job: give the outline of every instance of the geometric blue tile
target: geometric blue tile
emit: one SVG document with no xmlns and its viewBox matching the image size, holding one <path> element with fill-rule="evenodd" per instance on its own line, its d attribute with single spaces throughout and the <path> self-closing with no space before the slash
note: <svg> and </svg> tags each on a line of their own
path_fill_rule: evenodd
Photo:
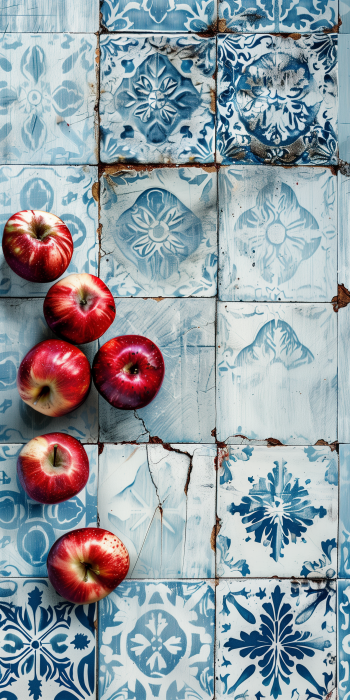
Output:
<svg viewBox="0 0 350 700">
<path fill-rule="evenodd" d="M 133 31 L 172 32 L 178 31 L 187 32 L 206 32 L 216 20 L 216 0 L 171 0 L 171 2 L 158 2 L 139 0 L 134 0 L 130 4 L 130 0 L 102 0 L 101 9 L 101 23 L 109 32 Z"/>
<path fill-rule="evenodd" d="M 19 445 L 1 445 L 0 451 L 0 577 L 17 576 L 47 576 L 46 560 L 50 548 L 56 540 L 66 532 L 82 527 L 97 527 L 97 464 L 98 450 L 97 446 L 87 445 L 85 447 L 89 458 L 90 474 L 86 487 L 76 496 L 57 505 L 42 505 L 29 498 L 19 483 L 16 470 L 17 458 L 23 446 Z"/>
<path fill-rule="evenodd" d="M 337 609 L 338 645 L 338 694 L 339 700 L 344 700 L 349 697 L 350 687 L 350 588 L 349 581 L 339 579 L 337 583 L 338 599 Z"/>
<path fill-rule="evenodd" d="M 328 168 L 291 168 L 255 166 L 248 167 L 236 165 L 221 168 L 219 175 L 219 256 L 219 298 L 224 301 L 330 301 L 337 293 L 337 178 Z"/>
<path fill-rule="evenodd" d="M 72 260 L 68 268 L 61 277 L 74 273 L 85 272 L 96 275 L 98 262 L 98 243 L 97 238 L 98 216 L 98 207 L 92 193 L 94 183 L 98 183 L 98 174 L 96 166 L 25 167 L 16 165 L 0 167 L 0 200 L 1 204 L 0 223 L 0 236 L 2 236 L 4 226 L 8 218 L 17 211 L 32 209 L 52 212 L 66 223 L 73 237 L 74 249 Z M 21 278 L 12 271 L 4 260 L 3 255 L 0 248 L 0 296 L 17 297 L 44 296 L 53 283 L 31 283 Z"/>
<path fill-rule="evenodd" d="M 340 444 L 339 447 L 339 553 L 338 576 L 341 578 L 350 578 L 350 510 L 349 506 L 350 500 L 350 445 L 346 444 Z"/>
<path fill-rule="evenodd" d="M 205 38 L 192 35 L 161 36 L 133 35 L 101 35 L 101 83 L 100 120 L 101 160 L 106 163 L 120 162 L 163 163 L 214 162 L 214 147 L 215 83 L 213 76 L 216 66 L 216 42 L 214 38 Z"/>
<path fill-rule="evenodd" d="M 93 33 L 99 30 L 99 0 L 90 0 L 87 4 L 86 0 L 75 0 L 71 2 L 63 0 L 20 0 L 15 4 L 10 0 L 0 0 L 0 32 L 77 32 L 84 33 L 89 32 Z"/>
<path fill-rule="evenodd" d="M 270 32 L 276 33 L 281 32 L 289 33 L 294 32 L 302 33 L 319 31 L 324 28 L 331 29 L 338 23 L 338 0 L 327 0 L 320 5 L 316 0 L 303 0 L 303 2 L 290 2 L 282 0 L 272 3 L 262 0 L 219 0 L 219 29 L 222 33 L 226 31 L 255 33 Z"/>
<path fill-rule="evenodd" d="M 337 34 L 316 33 L 296 39 L 269 35 L 218 35 L 218 101 L 217 156 L 220 161 L 226 164 L 236 161 L 240 163 L 257 163 L 278 165 L 327 164 L 337 163 Z"/>
<path fill-rule="evenodd" d="M 157 581 L 148 582 L 124 581 L 106 598 L 99 603 L 100 676 L 99 681 L 99 700 L 125 699 L 136 700 L 152 700 L 156 698 L 163 700 L 208 700 L 213 698 L 214 676 L 214 639 L 215 603 L 214 584 L 204 581 Z"/>
<path fill-rule="evenodd" d="M 181 169 L 155 168 L 151 172 L 134 170 L 110 172 L 101 178 L 101 221 L 102 225 L 101 246 L 103 253 L 100 266 L 100 277 L 109 287 L 114 296 L 186 297 L 191 296 L 207 297 L 216 295 L 217 243 L 217 202 L 216 171 L 194 168 L 179 168 Z"/>
<path fill-rule="evenodd" d="M 339 104 L 339 159 L 348 163 L 350 162 L 350 87 L 349 72 L 350 50 L 350 34 L 339 34 L 339 93 L 340 97 Z"/>
<path fill-rule="evenodd" d="M 0 586 L 1 603 L 0 610 L 0 623 L 2 640 L 0 662 L 1 675 L 0 684 L 0 696 L 5 700 L 16 700 L 20 698 L 29 698 L 33 700 L 72 700 L 78 698 L 92 700 L 95 696 L 95 604 L 83 606 L 70 603 L 57 594 L 47 578 L 2 580 Z"/>
<path fill-rule="evenodd" d="M 2 57 L 0 68 L 0 105 L 0 163 L 39 164 L 93 164 L 98 162 L 95 138 L 95 104 L 97 97 L 97 80 L 95 71 L 97 38 L 94 34 L 79 35 L 51 34 L 6 34 L 0 40 L 0 50 Z"/>
<path fill-rule="evenodd" d="M 215 576 L 215 562 L 211 539 L 215 521 L 215 495 L 216 477 L 214 463 L 217 451 L 214 445 L 173 445 L 175 452 L 160 445 L 112 445 L 106 444 L 99 459 L 98 509 L 101 527 L 111 531 L 121 539 L 128 550 L 130 558 L 129 578 L 135 579 L 164 578 L 209 578 Z"/>
</svg>

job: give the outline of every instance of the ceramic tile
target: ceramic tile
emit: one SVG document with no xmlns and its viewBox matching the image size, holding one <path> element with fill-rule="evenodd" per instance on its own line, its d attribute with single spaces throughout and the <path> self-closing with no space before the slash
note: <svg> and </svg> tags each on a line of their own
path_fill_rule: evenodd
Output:
<svg viewBox="0 0 350 700">
<path fill-rule="evenodd" d="M 266 577 L 279 576 L 284 577 L 335 578 L 337 569 L 338 490 L 338 455 L 327 446 L 305 447 L 232 447 L 219 450 L 218 510 L 221 526 L 217 540 L 217 575 L 228 577 Z"/>
<path fill-rule="evenodd" d="M 338 277 L 339 283 L 344 285 L 348 290 L 350 287 L 350 167 L 344 165 L 341 172 L 338 172 L 338 217 L 339 221 L 338 266 Z"/>
<path fill-rule="evenodd" d="M 218 159 L 224 163 L 234 162 L 292 165 L 316 165 L 337 163 L 337 34 L 316 33 L 296 39 L 277 36 L 252 34 L 242 36 L 218 35 L 218 122 L 217 143 Z"/>
<path fill-rule="evenodd" d="M 103 338 L 102 343 L 118 335 L 131 334 L 144 335 L 154 341 L 161 349 L 165 363 L 165 377 L 161 388 L 155 399 L 145 408 L 135 411 L 124 411 L 113 408 L 101 397 L 99 405 L 100 427 L 100 440 L 106 442 L 116 442 L 127 441 L 148 442 L 151 436 L 156 436 L 165 442 L 176 443 L 214 443 L 212 432 L 215 426 L 215 341 L 214 336 L 215 314 L 215 299 L 164 299 L 160 301 L 149 299 L 124 299 L 116 301 L 116 319 Z"/>
<path fill-rule="evenodd" d="M 213 162 L 214 158 L 215 67 L 216 44 L 214 38 L 204 38 L 193 36 L 108 35 L 101 37 L 101 92 L 100 109 L 101 131 L 101 160 L 106 163 L 117 162 L 166 163 Z"/>
<path fill-rule="evenodd" d="M 97 32 L 99 28 L 99 5 L 98 0 L 92 0 L 88 3 L 84 0 L 76 0 L 72 3 L 67 0 L 38 0 L 34 3 L 30 0 L 21 0 L 15 3 L 10 0 L 0 0 L 0 32 Z"/>
<path fill-rule="evenodd" d="M 331 29 L 338 23 L 338 0 L 327 0 L 321 4 L 314 0 L 303 0 L 303 2 L 280 0 L 273 3 L 263 0 L 219 0 L 219 30 L 223 32 L 227 31 L 234 32 L 283 32 L 287 33 L 296 32 L 302 33 L 319 31 L 324 28 Z"/>
<path fill-rule="evenodd" d="M 90 466 L 90 476 L 87 485 L 77 496 L 57 505 L 42 505 L 29 498 L 19 483 L 16 468 L 18 455 L 23 445 L 1 445 L 0 450 L 0 568 L 0 577 L 17 576 L 47 576 L 46 559 L 53 542 L 66 532 L 80 527 L 97 526 L 97 446 L 86 445 Z"/>
<path fill-rule="evenodd" d="M 217 256 L 217 201 L 216 172 L 195 168 L 155 169 L 150 171 L 118 170 L 113 174 L 109 171 L 101 180 L 101 220 L 102 224 L 101 245 L 103 253 L 100 268 L 100 275 L 115 296 L 178 296 L 216 296 Z"/>
<path fill-rule="evenodd" d="M 1 61 L 0 66 L 0 163 L 41 164 L 76 164 L 97 163 L 97 146 L 95 140 L 95 103 L 97 99 L 97 83 L 95 71 L 95 57 L 97 38 L 94 34 L 78 35 L 50 34 L 6 34 L 0 38 Z"/>
<path fill-rule="evenodd" d="M 350 424 L 349 401 L 350 362 L 349 349 L 350 319 L 350 305 L 344 308 L 340 308 L 337 315 L 338 319 L 338 412 L 338 439 L 340 443 L 350 443 Z"/>
<path fill-rule="evenodd" d="M 137 31 L 170 32 L 178 31 L 185 32 L 206 32 L 216 20 L 216 0 L 187 0 L 183 2 L 179 0 L 171 0 L 167 2 L 157 2 L 157 0 L 135 0 L 131 3 L 127 0 L 102 0 L 101 10 L 102 16 L 102 26 L 111 31 Z"/>
<path fill-rule="evenodd" d="M 339 444 L 339 479 L 340 483 L 339 494 L 339 552 L 338 575 L 342 578 L 350 578 L 350 519 L 349 512 L 350 490 L 350 445 L 346 444 Z"/>
<path fill-rule="evenodd" d="M 125 581 L 107 598 L 101 601 L 99 618 L 100 666 L 99 700 L 111 700 L 115 698 L 128 698 L 132 700 L 150 700 L 157 697 L 169 700 L 180 700 L 184 698 L 200 700 L 213 699 L 214 655 L 214 587 L 212 583 L 203 581 L 159 581 L 145 582 Z"/>
<path fill-rule="evenodd" d="M 96 389 L 92 387 L 87 400 L 75 411 L 59 418 L 51 418 L 35 411 L 21 400 L 17 391 L 16 380 L 17 371 L 20 363 L 25 355 L 34 345 L 43 340 L 54 337 L 45 323 L 42 307 L 43 302 L 39 299 L 22 300 L 16 299 L 0 299 L 0 391 L 2 395 L 0 402 L 1 423 L 0 428 L 0 443 L 23 443 L 35 436 L 45 433 L 58 431 L 68 433 L 84 442 L 96 442 L 98 435 L 98 401 Z M 82 348 L 91 363 L 97 348 L 97 343 L 92 343 Z"/>
<path fill-rule="evenodd" d="M 339 157 L 341 161 L 350 162 L 350 85 L 349 76 L 350 54 L 350 34 L 339 34 L 339 94 L 341 98 L 339 101 L 339 113 L 338 117 L 339 125 Z"/>
<path fill-rule="evenodd" d="M 66 601 L 55 592 L 47 579 L 16 579 L 1 581 L 0 626 L 1 647 L 0 666 L 1 671 L 0 688 L 0 696 L 6 700 L 15 700 L 22 698 L 61 700 L 72 700 L 79 697 L 86 700 L 95 698 L 95 629 L 94 625 L 95 605 L 75 605 Z"/>
<path fill-rule="evenodd" d="M 98 503 L 101 527 L 113 532 L 123 541 L 129 552 L 130 558 L 129 578 L 210 578 L 215 576 L 214 550 L 211 538 L 215 522 L 215 500 L 216 478 L 214 459 L 217 453 L 215 445 L 196 445 L 173 445 L 173 451 L 160 445 L 106 445 L 100 457 Z"/>
<path fill-rule="evenodd" d="M 216 698 L 220 700 L 227 697 L 244 698 L 248 700 L 264 697 L 306 700 L 313 698 L 333 697 L 336 677 L 335 659 L 336 643 L 336 582 L 306 582 L 257 579 L 249 582 L 221 581 L 217 589 L 218 649 L 216 668 Z"/>
<path fill-rule="evenodd" d="M 339 14 L 342 22 L 339 28 L 339 33 L 350 34 L 350 0 L 339 0 Z"/>
<path fill-rule="evenodd" d="M 344 700 L 349 696 L 350 688 L 350 675 L 349 671 L 350 653 L 349 640 L 350 614 L 350 586 L 348 580 L 338 580 L 337 584 L 338 602 L 338 617 L 337 621 L 338 637 L 338 689 L 338 696 L 340 700 Z"/>
<path fill-rule="evenodd" d="M 330 301 L 337 293 L 337 178 L 328 168 L 267 168 L 263 166 L 250 167 L 238 166 L 220 168 L 219 181 L 220 242 L 219 251 L 219 298 L 226 301 Z"/>
<path fill-rule="evenodd" d="M 217 440 L 240 444 L 244 438 L 261 440 L 271 438 L 276 439 L 285 444 L 314 444 L 321 439 L 329 443 L 337 439 L 337 317 L 331 304 L 259 304 L 218 302 L 217 408 Z"/>
<path fill-rule="evenodd" d="M 98 261 L 98 244 L 97 237 L 98 217 L 97 204 L 93 196 L 93 185 L 98 182 L 97 167 L 91 166 L 75 167 L 77 166 L 41 167 L 3 166 L 0 170 L 0 201 L 1 205 L 0 222 L 0 236 L 2 236 L 4 226 L 8 218 L 17 211 L 28 209 L 35 209 L 49 211 L 60 217 L 70 229 L 74 243 L 74 251 L 71 263 L 64 275 L 75 272 L 86 272 L 97 275 Z M 21 278 L 11 270 L 5 261 L 1 250 L 0 255 L 0 295 L 11 297 L 45 296 L 52 283 L 45 284 L 31 283 Z"/>
</svg>

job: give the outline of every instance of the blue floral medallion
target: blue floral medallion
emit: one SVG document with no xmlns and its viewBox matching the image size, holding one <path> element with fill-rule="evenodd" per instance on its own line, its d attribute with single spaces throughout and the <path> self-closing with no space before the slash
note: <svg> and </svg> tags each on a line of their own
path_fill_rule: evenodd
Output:
<svg viewBox="0 0 350 700">
<path fill-rule="evenodd" d="M 101 8 L 103 25 L 110 31 L 125 31 L 129 30 L 136 31 L 171 32 L 180 31 L 200 32 L 207 31 L 214 20 L 216 15 L 216 0 L 187 0 L 183 2 L 179 0 L 135 0 L 131 3 L 127 0 L 103 0 Z"/>
<path fill-rule="evenodd" d="M 338 9 L 337 0 L 327 0 L 320 5 L 316 0 L 303 0 L 299 1 L 279 0 L 273 3 L 268 0 L 219 0 L 219 23 L 220 31 L 245 32 L 264 32 L 268 31 L 276 33 L 281 32 L 289 33 L 294 32 L 313 32 L 325 29 L 331 30 L 338 22 Z"/>
</svg>

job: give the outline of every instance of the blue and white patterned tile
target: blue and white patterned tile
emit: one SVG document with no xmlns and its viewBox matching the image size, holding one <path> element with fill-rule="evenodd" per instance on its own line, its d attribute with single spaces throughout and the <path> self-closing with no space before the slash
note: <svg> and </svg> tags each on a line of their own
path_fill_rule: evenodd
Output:
<svg viewBox="0 0 350 700">
<path fill-rule="evenodd" d="M 337 34 L 314 33 L 297 39 L 268 35 L 218 35 L 218 107 L 217 156 L 220 161 L 227 164 L 232 162 L 292 165 L 317 165 L 337 163 L 337 136 Z"/>
<path fill-rule="evenodd" d="M 250 167 L 238 166 L 221 167 L 219 177 L 219 214 L 220 218 L 219 259 L 219 299 L 226 301 L 330 301 L 337 293 L 337 177 L 327 168 L 267 168 L 263 166 Z"/>
<path fill-rule="evenodd" d="M 166 581 L 159 580 L 150 582 L 125 581 L 99 604 L 100 675 L 99 686 L 99 700 L 126 698 L 130 700 L 151 700 L 158 697 L 162 700 L 211 700 L 214 693 L 214 631 L 215 617 L 213 584 L 206 581 Z"/>
<path fill-rule="evenodd" d="M 5 700 L 18 700 L 25 697 L 34 700 L 73 700 L 77 698 L 83 700 L 93 700 L 95 696 L 95 604 L 85 605 L 75 605 L 66 601 L 56 593 L 46 578 L 2 580 L 0 584 L 1 601 L 0 606 L 0 696 Z"/>
<path fill-rule="evenodd" d="M 350 394 L 350 356 L 349 352 L 350 332 L 350 304 L 344 308 L 340 308 L 337 315 L 338 317 L 338 437 L 339 443 L 350 444 L 350 404 L 349 400 Z"/>
<path fill-rule="evenodd" d="M 338 0 L 326 0 L 321 5 L 315 0 L 303 0 L 303 2 L 284 0 L 272 3 L 267 0 L 219 0 L 219 31 L 258 33 L 271 32 L 276 33 L 283 32 L 287 33 L 296 32 L 302 33 L 319 31 L 323 29 L 333 29 L 338 22 Z"/>
<path fill-rule="evenodd" d="M 62 277 L 70 273 L 86 272 L 97 275 L 98 263 L 98 241 L 97 237 L 98 217 L 98 207 L 93 195 L 97 196 L 95 191 L 98 186 L 98 176 L 97 167 L 91 166 L 78 167 L 74 166 L 46 167 L 41 166 L 37 168 L 17 166 L 3 166 L 0 170 L 0 201 L 1 205 L 0 224 L 0 236 L 2 237 L 4 226 L 8 218 L 17 211 L 34 209 L 52 212 L 61 218 L 67 225 L 73 237 L 74 251 L 71 263 Z M 0 297 L 19 297 L 44 296 L 52 284 L 31 283 L 21 278 L 12 271 L 5 261 L 0 249 Z"/>
<path fill-rule="evenodd" d="M 350 687 L 350 597 L 350 589 L 349 580 L 337 580 L 337 593 L 338 597 L 337 614 L 338 646 L 338 694 L 339 700 L 345 700 L 349 697 Z"/>
<path fill-rule="evenodd" d="M 305 447 L 232 447 L 219 450 L 218 510 L 221 526 L 217 539 L 217 575 L 228 577 L 273 577 L 335 578 L 337 569 L 338 490 L 338 454 L 327 446 Z"/>
<path fill-rule="evenodd" d="M 47 576 L 46 560 L 49 551 L 55 540 L 67 532 L 80 527 L 97 527 L 97 446 L 86 445 L 90 468 L 90 475 L 87 485 L 77 496 L 57 505 L 42 505 L 29 498 L 19 483 L 16 468 L 18 455 L 23 445 L 1 445 L 0 453 L 0 577 L 16 576 Z"/>
<path fill-rule="evenodd" d="M 84 0 L 76 0 L 72 3 L 68 0 L 38 0 L 34 3 L 30 0 L 20 0 L 15 4 L 10 0 L 0 0 L 0 32 L 66 32 L 93 33 L 99 30 L 99 0 L 92 0 L 88 3 Z"/>
<path fill-rule="evenodd" d="M 108 35 L 101 37 L 101 66 L 100 133 L 101 161 L 108 163 L 117 162 L 163 163 L 214 162 L 214 138 L 215 92 L 216 48 L 216 39 L 191 36 Z"/>
<path fill-rule="evenodd" d="M 198 296 L 202 297 L 215 296 L 217 288 L 217 200 L 216 171 L 194 168 L 167 169 L 157 168 L 150 171 L 123 170 L 119 169 L 104 176 L 101 182 L 101 248 L 103 252 L 100 267 L 100 275 L 115 296 L 122 297 L 128 296 L 177 297 Z"/>
<path fill-rule="evenodd" d="M 341 98 L 339 101 L 339 113 L 338 117 L 339 127 L 339 158 L 346 163 L 350 163 L 350 85 L 349 76 L 350 54 L 350 33 L 339 35 L 339 94 Z"/>
<path fill-rule="evenodd" d="M 211 538 L 216 519 L 215 506 L 216 476 L 215 467 L 216 445 L 172 445 L 172 449 L 158 445 L 110 445 L 106 444 L 99 459 L 99 475 L 98 508 L 101 527 L 113 532 L 123 541 L 129 552 L 130 566 L 128 577 L 133 579 L 164 578 L 215 578 L 215 564 Z"/>
<path fill-rule="evenodd" d="M 5 34 L 0 39 L 1 60 L 0 65 L 0 163 L 41 164 L 93 164 L 98 162 L 95 130 L 97 90 L 96 59 L 97 37 L 93 34 L 78 35 L 58 34 Z"/>
<path fill-rule="evenodd" d="M 217 5 L 217 0 L 168 0 L 145 0 L 135 0 L 131 3 L 127 0 L 102 0 L 101 9 L 101 15 L 102 26 L 111 32 L 129 31 L 176 32 L 206 32 L 216 23 Z"/>
<path fill-rule="evenodd" d="M 112 337 L 126 334 L 143 335 L 154 341 L 161 349 L 165 363 L 165 377 L 159 393 L 149 405 L 136 411 L 126 411 L 113 408 L 101 396 L 99 401 L 100 437 L 101 442 L 116 442 L 127 441 L 148 442 L 151 436 L 156 436 L 166 443 L 215 443 L 212 432 L 215 426 L 215 299 L 164 299 L 160 301 L 152 299 L 122 299 L 116 301 L 116 320 L 99 342 L 100 346 Z"/>
<path fill-rule="evenodd" d="M 98 397 L 96 389 L 92 386 L 89 396 L 83 404 L 73 412 L 59 418 L 52 418 L 39 413 L 23 402 L 20 398 L 17 390 L 16 381 L 17 370 L 25 354 L 38 342 L 54 337 L 48 328 L 45 321 L 42 307 L 43 303 L 42 299 L 0 299 L 0 411 L 1 415 L 0 436 L 0 443 L 22 443 L 40 434 L 58 431 L 70 434 L 83 442 L 96 442 L 98 437 Z M 91 364 L 97 349 L 97 343 L 91 343 L 81 348 Z"/>
<path fill-rule="evenodd" d="M 244 698 L 248 700 L 264 697 L 306 700 L 313 698 L 334 697 L 336 676 L 336 582 L 303 582 L 283 580 L 256 579 L 248 581 L 221 581 L 217 589 L 217 633 L 218 651 L 216 665 L 216 699 L 221 700 L 227 697 Z"/>
<path fill-rule="evenodd" d="M 338 576 L 341 578 L 350 578 L 350 517 L 349 513 L 350 491 L 350 444 L 340 444 L 339 447 L 339 547 L 338 570 Z"/>
<path fill-rule="evenodd" d="M 284 444 L 308 445 L 315 444 L 320 439 L 330 443 L 337 439 L 337 316 L 334 312 L 331 304 L 262 304 L 218 302 L 217 398 L 217 439 L 233 444 L 242 444 L 242 439 L 257 440 L 277 439 Z"/>
</svg>

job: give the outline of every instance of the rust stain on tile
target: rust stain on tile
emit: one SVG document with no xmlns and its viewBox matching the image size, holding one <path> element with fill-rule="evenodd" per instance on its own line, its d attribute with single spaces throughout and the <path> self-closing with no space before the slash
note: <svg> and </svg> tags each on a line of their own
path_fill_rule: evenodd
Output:
<svg viewBox="0 0 350 700">
<path fill-rule="evenodd" d="M 94 182 L 92 186 L 92 195 L 94 199 L 98 204 L 99 200 L 99 182 Z"/>
<path fill-rule="evenodd" d="M 338 284 L 338 295 L 332 298 L 331 302 L 333 306 L 333 310 L 337 313 L 341 308 L 345 308 L 350 302 L 350 291 L 346 288 L 344 284 Z"/>
<path fill-rule="evenodd" d="M 221 527 L 221 522 L 220 518 L 216 515 L 216 522 L 212 530 L 210 540 L 211 549 L 215 552 L 216 550 L 216 539 L 220 531 Z"/>
</svg>

